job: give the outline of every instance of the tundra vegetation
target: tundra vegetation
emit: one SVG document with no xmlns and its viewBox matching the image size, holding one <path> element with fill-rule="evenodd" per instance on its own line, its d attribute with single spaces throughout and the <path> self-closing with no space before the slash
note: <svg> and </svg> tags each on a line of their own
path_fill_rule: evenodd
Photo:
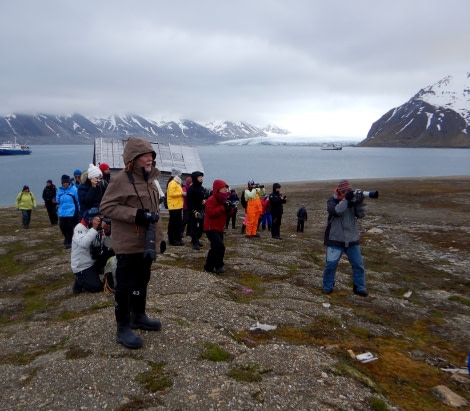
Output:
<svg viewBox="0 0 470 411">
<path fill-rule="evenodd" d="M 144 348 L 131 351 L 115 343 L 114 299 L 107 293 L 73 295 L 69 251 L 64 249 L 59 228 L 50 224 L 43 206 L 33 212 L 30 229 L 22 229 L 20 213 L 10 207 L 0 208 L 0 343 L 0 380 L 2 409 L 74 409 L 92 407 L 126 410 L 150 408 L 189 409 L 271 409 L 277 407 L 287 409 L 449 410 L 433 393 L 433 388 L 442 384 L 470 402 L 469 376 L 458 377 L 442 369 L 463 369 L 470 347 L 470 177 L 366 180 L 352 181 L 355 188 L 380 191 L 379 199 L 367 199 L 368 216 L 360 222 L 369 298 L 353 295 L 349 262 L 341 260 L 334 293 L 325 297 L 321 291 L 325 249 L 322 243 L 326 219 L 326 202 L 337 182 L 282 183 L 281 191 L 287 195 L 280 240 L 271 239 L 270 232 L 261 230 L 261 239 L 248 239 L 240 233 L 243 210 L 239 210 L 236 230 L 226 229 L 226 273 L 219 276 L 202 271 L 208 246 L 206 237 L 201 251 L 192 250 L 188 238 L 185 247 L 171 247 L 154 262 L 148 298 L 148 315 L 160 318 L 164 326 L 160 332 L 142 332 Z M 308 214 L 304 233 L 296 233 L 296 210 L 305 203 Z M 364 365 L 352 355 L 370 352 L 378 359 Z M 275 326 L 270 331 L 256 326 L 265 324 Z M 167 215 L 161 214 L 166 228 Z"/>
</svg>

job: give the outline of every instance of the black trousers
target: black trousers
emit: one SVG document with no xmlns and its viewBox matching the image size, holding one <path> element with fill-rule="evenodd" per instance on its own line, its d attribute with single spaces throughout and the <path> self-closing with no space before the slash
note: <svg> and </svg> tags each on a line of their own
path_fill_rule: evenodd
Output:
<svg viewBox="0 0 470 411">
<path fill-rule="evenodd" d="M 182 209 L 178 209 L 174 210 L 169 210 L 168 233 L 168 239 L 170 244 L 175 244 L 173 243 L 181 242 L 182 238 L 181 234 L 182 220 Z"/>
<path fill-rule="evenodd" d="M 273 238 L 276 237 L 280 237 L 280 228 L 282 219 L 282 215 L 278 216 L 272 216 L 272 222 L 271 233 Z"/>
<path fill-rule="evenodd" d="M 64 243 L 65 245 L 70 244 L 72 243 L 72 239 L 74 231 L 74 228 L 76 224 L 76 218 L 74 217 L 60 217 L 59 221 L 59 225 L 62 233 L 64 237 Z"/>
<path fill-rule="evenodd" d="M 302 219 L 298 219 L 297 224 L 297 232 L 303 232 L 304 230 L 304 220 Z"/>
<path fill-rule="evenodd" d="M 223 267 L 224 263 L 225 247 L 223 240 L 223 231 L 219 232 L 215 230 L 210 230 L 206 232 L 207 237 L 210 242 L 210 249 L 208 252 L 204 269 L 207 271 L 211 272 L 215 269 Z"/>
<path fill-rule="evenodd" d="M 45 204 L 48 214 L 50 222 L 54 225 L 58 223 L 57 206 L 57 205 L 49 201 L 48 200 Z"/>
<path fill-rule="evenodd" d="M 96 263 L 94 265 L 82 271 L 74 274 L 78 283 L 81 287 L 87 291 L 92 293 L 96 292 L 100 292 L 104 290 L 103 282 L 99 279 L 100 268 Z"/>
<path fill-rule="evenodd" d="M 198 243 L 200 238 L 201 238 L 203 231 L 203 225 L 204 219 L 200 219 L 196 218 L 192 213 L 189 220 L 190 227 L 191 241 L 193 245 L 199 244 Z"/>
<path fill-rule="evenodd" d="M 128 325 L 130 320 L 130 313 L 145 313 L 147 291 L 147 287 L 150 279 L 152 260 L 150 257 L 144 257 L 144 253 L 135 253 L 133 254 L 120 254 L 116 256 L 117 261 L 116 276 L 115 311 L 116 321 L 121 325 Z"/>
</svg>

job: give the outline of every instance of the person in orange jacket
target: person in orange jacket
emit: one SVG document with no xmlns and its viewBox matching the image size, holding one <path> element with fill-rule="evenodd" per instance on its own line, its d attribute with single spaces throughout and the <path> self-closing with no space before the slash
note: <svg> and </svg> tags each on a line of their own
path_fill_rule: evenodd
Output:
<svg viewBox="0 0 470 411">
<path fill-rule="evenodd" d="M 249 180 L 247 184 L 248 188 L 245 190 L 244 195 L 247 202 L 246 213 L 247 218 L 246 227 L 246 238 L 261 237 L 257 232 L 258 220 L 262 212 L 262 207 L 260 197 L 265 195 L 264 185 L 255 184 L 253 180 Z"/>
</svg>

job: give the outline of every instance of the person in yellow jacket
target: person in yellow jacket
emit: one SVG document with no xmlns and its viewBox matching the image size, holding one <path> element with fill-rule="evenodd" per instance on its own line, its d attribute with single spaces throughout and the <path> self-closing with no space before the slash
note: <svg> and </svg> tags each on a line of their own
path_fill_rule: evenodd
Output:
<svg viewBox="0 0 470 411">
<path fill-rule="evenodd" d="M 30 190 L 28 185 L 24 185 L 23 190 L 17 195 L 16 200 L 16 210 L 21 210 L 22 214 L 22 223 L 24 228 L 28 229 L 30 224 L 31 218 L 31 213 L 33 209 L 36 210 L 37 206 L 36 200 L 34 194 Z"/>
<path fill-rule="evenodd" d="M 168 236 L 169 244 L 175 246 L 183 246 L 181 230 L 182 224 L 182 213 L 184 202 L 184 197 L 187 193 L 183 191 L 181 177 L 182 172 L 178 169 L 172 169 L 172 173 L 167 185 L 166 195 L 169 213 L 168 228 Z"/>
<path fill-rule="evenodd" d="M 247 184 L 248 188 L 244 191 L 244 196 L 247 202 L 246 213 L 246 238 L 261 237 L 257 232 L 258 224 L 258 220 L 261 215 L 262 211 L 262 206 L 261 202 L 260 197 L 265 195 L 264 185 L 259 185 L 255 184 L 253 180 L 249 180 Z"/>
</svg>

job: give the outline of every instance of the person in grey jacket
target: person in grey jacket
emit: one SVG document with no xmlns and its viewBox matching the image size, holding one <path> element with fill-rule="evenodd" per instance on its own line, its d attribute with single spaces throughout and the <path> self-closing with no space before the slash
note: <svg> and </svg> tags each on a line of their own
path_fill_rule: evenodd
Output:
<svg viewBox="0 0 470 411">
<path fill-rule="evenodd" d="M 365 273 L 363 261 L 359 244 L 360 237 L 357 219 L 362 218 L 366 215 L 366 209 L 363 200 L 362 193 L 355 193 L 349 180 L 341 180 L 334 191 L 334 195 L 327 200 L 328 222 L 324 237 L 324 243 L 327 247 L 326 256 L 326 263 L 323 274 L 323 294 L 330 294 L 333 290 L 335 283 L 335 278 L 337 267 L 343 253 L 345 252 L 352 267 L 353 275 L 353 292 L 358 295 L 364 297 L 368 296 L 365 284 Z"/>
</svg>

